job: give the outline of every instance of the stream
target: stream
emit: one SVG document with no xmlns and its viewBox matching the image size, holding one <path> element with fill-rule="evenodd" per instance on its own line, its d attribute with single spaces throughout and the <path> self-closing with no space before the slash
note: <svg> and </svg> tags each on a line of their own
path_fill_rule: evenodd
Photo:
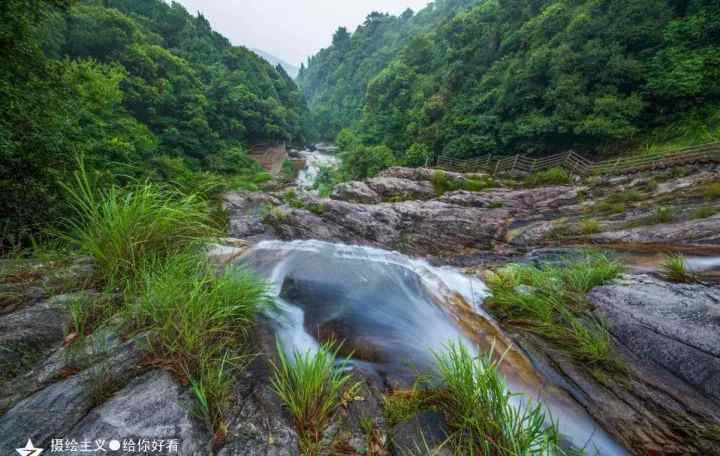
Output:
<svg viewBox="0 0 720 456">
<path fill-rule="evenodd" d="M 493 350 L 504 358 L 500 369 L 511 392 L 523 394 L 514 397 L 516 407 L 522 407 L 528 399 L 542 403 L 553 421 L 557 422 L 563 439 L 577 448 L 584 448 L 588 455 L 622 455 L 627 454 L 567 393 L 546 381 L 533 367 L 531 360 L 513 344 L 483 307 L 488 291 L 483 282 L 454 268 L 432 266 L 427 261 L 372 247 L 338 244 L 315 240 L 293 241 L 268 240 L 257 243 L 240 257 L 238 263 L 258 273 L 270 282 L 277 304 L 269 316 L 282 349 L 287 353 L 317 350 L 324 341 L 343 341 L 340 354 L 347 357 L 350 364 L 364 374 L 375 376 L 387 384 L 411 384 L 419 373 L 435 374 L 434 354 L 442 354 L 450 343 L 462 343 L 475 353 Z M 304 189 L 311 188 L 319 166 L 326 164 L 329 157 L 313 153 L 307 167 L 298 179 Z"/>
</svg>

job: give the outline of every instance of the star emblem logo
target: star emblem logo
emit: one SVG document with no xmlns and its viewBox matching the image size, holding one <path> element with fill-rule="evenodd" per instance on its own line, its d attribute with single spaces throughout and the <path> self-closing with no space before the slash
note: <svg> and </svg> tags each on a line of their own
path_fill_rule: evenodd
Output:
<svg viewBox="0 0 720 456">
<path fill-rule="evenodd" d="M 29 438 L 25 447 L 16 449 L 17 452 L 22 456 L 39 456 L 45 449 L 35 447 Z"/>
</svg>

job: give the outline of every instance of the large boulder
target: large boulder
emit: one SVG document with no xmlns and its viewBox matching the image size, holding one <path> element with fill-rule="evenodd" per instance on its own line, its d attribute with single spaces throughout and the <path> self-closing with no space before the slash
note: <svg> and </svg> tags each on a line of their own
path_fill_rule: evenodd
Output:
<svg viewBox="0 0 720 456">
<path fill-rule="evenodd" d="M 130 440 L 134 442 L 133 447 L 122 448 L 112 454 L 131 455 L 149 455 L 161 452 L 151 446 L 145 448 L 138 444 L 138 440 L 157 441 L 164 441 L 165 448 L 162 452 L 173 453 L 184 456 L 202 456 L 210 454 L 211 435 L 204 424 L 199 421 L 197 417 L 195 400 L 187 388 L 182 388 L 166 371 L 156 370 L 135 379 L 100 406 L 94 409 L 66 434 L 66 438 L 93 442 L 103 439 L 108 446 L 112 438 L 122 443 Z M 65 450 L 58 453 L 64 455 L 71 455 L 77 452 Z M 175 449 L 168 449 L 170 443 Z"/>
<path fill-rule="evenodd" d="M 588 295 L 589 300 L 608 323 L 610 331 L 616 340 L 639 357 L 653 362 L 720 404 L 720 289 L 703 285 L 673 284 L 645 275 L 625 277 L 609 285 L 597 288 Z"/>
<path fill-rule="evenodd" d="M 699 454 L 720 454 L 720 440 L 716 431 L 720 425 L 720 402 L 717 395 L 718 376 L 720 372 L 718 361 L 720 294 L 717 289 L 702 285 L 681 285 L 664 282 L 647 275 L 626 275 L 616 281 L 593 290 L 586 296 L 598 317 L 605 321 L 614 344 L 616 357 L 625 368 L 608 375 L 607 371 L 577 364 L 567 357 L 558 354 L 557 349 L 533 334 L 519 335 L 517 340 L 532 359 L 534 367 L 551 382 L 567 391 L 593 418 L 601 426 L 633 454 L 672 455 Z"/>
<path fill-rule="evenodd" d="M 0 317 L 0 380 L 8 380 L 17 374 L 30 367 L 41 358 L 43 354 L 60 345 L 67 334 L 70 327 L 70 317 L 66 307 L 67 302 L 73 299 L 80 299 L 86 296 L 82 294 L 74 295 L 60 295 L 10 314 Z"/>
<path fill-rule="evenodd" d="M 144 355 L 145 341 L 132 340 L 127 343 L 110 358 L 65 379 L 52 384 L 15 404 L 0 417 L 0 454 L 12 454 L 15 448 L 21 448 L 29 438 L 38 446 L 46 448 L 52 438 L 59 438 L 67 434 L 91 409 L 105 401 L 110 394 L 123 387 L 126 382 L 137 374 L 137 368 Z"/>
<path fill-rule="evenodd" d="M 469 208 L 434 200 L 428 201 L 410 201 L 369 205 L 332 200 L 318 200 L 309 202 L 324 210 L 314 213 L 304 209 L 292 209 L 271 213 L 265 222 L 271 224 L 276 235 L 284 240 L 311 239 L 369 245 L 398 250 L 420 255 L 426 254 L 444 256 L 455 255 L 468 250 L 490 249 L 495 241 L 502 237 L 510 221 L 506 210 L 498 209 Z"/>
<path fill-rule="evenodd" d="M 431 183 L 427 181 L 422 181 L 393 177 L 376 177 L 363 182 L 359 181 L 355 181 L 347 182 L 336 185 L 330 197 L 333 199 L 356 203 L 373 204 L 390 201 L 419 200 L 426 200 L 434 198 L 437 195 L 435 189 Z"/>
<path fill-rule="evenodd" d="M 374 204 L 382 202 L 382 197 L 377 192 L 370 188 L 367 183 L 359 181 L 351 181 L 338 184 L 334 187 L 330 196 L 332 199 L 350 202 L 368 204 Z"/>
<path fill-rule="evenodd" d="M 263 223 L 263 217 L 270 208 L 281 205 L 282 201 L 272 195 L 265 193 L 245 191 L 229 192 L 224 195 L 224 208 L 227 212 L 229 221 L 229 235 L 236 238 L 247 239 L 259 239 L 267 237 L 267 228 Z"/>
</svg>

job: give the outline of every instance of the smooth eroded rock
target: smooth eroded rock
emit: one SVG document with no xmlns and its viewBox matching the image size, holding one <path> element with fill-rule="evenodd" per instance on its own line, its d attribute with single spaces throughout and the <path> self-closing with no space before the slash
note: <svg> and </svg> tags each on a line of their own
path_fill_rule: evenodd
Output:
<svg viewBox="0 0 720 456">
<path fill-rule="evenodd" d="M 136 443 L 138 439 L 157 440 L 164 440 L 166 446 L 170 440 L 177 440 L 177 451 L 172 453 L 181 456 L 203 456 L 211 454 L 210 447 L 211 436 L 207 429 L 197 418 L 195 401 L 188 389 L 181 387 L 166 371 L 156 370 L 135 379 L 101 405 L 95 408 L 75 426 L 65 434 L 65 438 L 91 441 L 114 438 L 121 441 L 132 438 Z M 159 453 L 151 448 L 145 451 L 136 446 L 134 451 L 120 449 L 112 454 L 131 455 L 147 455 Z M 66 455 L 76 454 L 70 451 L 59 453 Z M 171 453 L 166 449 L 160 453 Z"/>
</svg>

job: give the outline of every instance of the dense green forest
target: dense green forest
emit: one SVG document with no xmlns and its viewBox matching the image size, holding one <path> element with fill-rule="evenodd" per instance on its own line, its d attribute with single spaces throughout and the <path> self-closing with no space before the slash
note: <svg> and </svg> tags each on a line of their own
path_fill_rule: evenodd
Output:
<svg viewBox="0 0 720 456">
<path fill-rule="evenodd" d="M 418 13 L 408 9 L 400 16 L 374 12 L 351 35 L 345 27 L 340 27 L 333 36 L 332 45 L 322 50 L 310 58 L 307 66 L 302 65 L 297 80 L 307 99 L 311 112 L 311 118 L 307 120 L 313 137 L 324 139 L 334 139 L 341 129 L 356 122 L 362 112 L 366 87 L 369 81 L 397 57 L 404 45 L 413 37 L 423 35 L 431 31 L 452 14 L 479 2 L 479 0 L 437 0 Z"/>
<path fill-rule="evenodd" d="M 571 149 L 590 155 L 660 144 L 678 145 L 720 139 L 720 4 L 715 0 L 488 0 L 480 2 L 439 2 L 414 16 L 408 13 L 399 18 L 374 14 L 350 36 L 343 28 L 337 31 L 332 45 L 311 59 L 298 80 L 307 96 L 315 128 L 330 139 L 342 128 L 349 128 L 338 140 L 347 148 L 358 150 L 352 159 L 362 164 L 353 173 L 361 177 L 368 162 L 422 164 L 426 158 L 444 153 L 464 157 L 493 153 L 548 153 Z M 434 25 L 426 28 L 415 23 L 428 15 L 435 16 Z M 437 12 L 453 10 L 453 15 Z"/>
<path fill-rule="evenodd" d="M 262 177 L 258 167 L 244 155 L 250 143 L 280 141 L 303 144 L 304 101 L 294 82 L 280 67 L 275 68 L 243 47 L 232 46 L 227 39 L 212 30 L 204 16 L 191 16 L 179 3 L 168 4 L 160 0 L 4 0 L 0 6 L 0 142 L 1 234 L 4 241 L 15 239 L 61 219 L 64 205 L 60 185 L 76 167 L 79 156 L 95 175 L 117 175 L 170 182 L 181 188 L 219 187 L 228 179 L 235 179 L 233 185 L 251 184 Z"/>
</svg>

